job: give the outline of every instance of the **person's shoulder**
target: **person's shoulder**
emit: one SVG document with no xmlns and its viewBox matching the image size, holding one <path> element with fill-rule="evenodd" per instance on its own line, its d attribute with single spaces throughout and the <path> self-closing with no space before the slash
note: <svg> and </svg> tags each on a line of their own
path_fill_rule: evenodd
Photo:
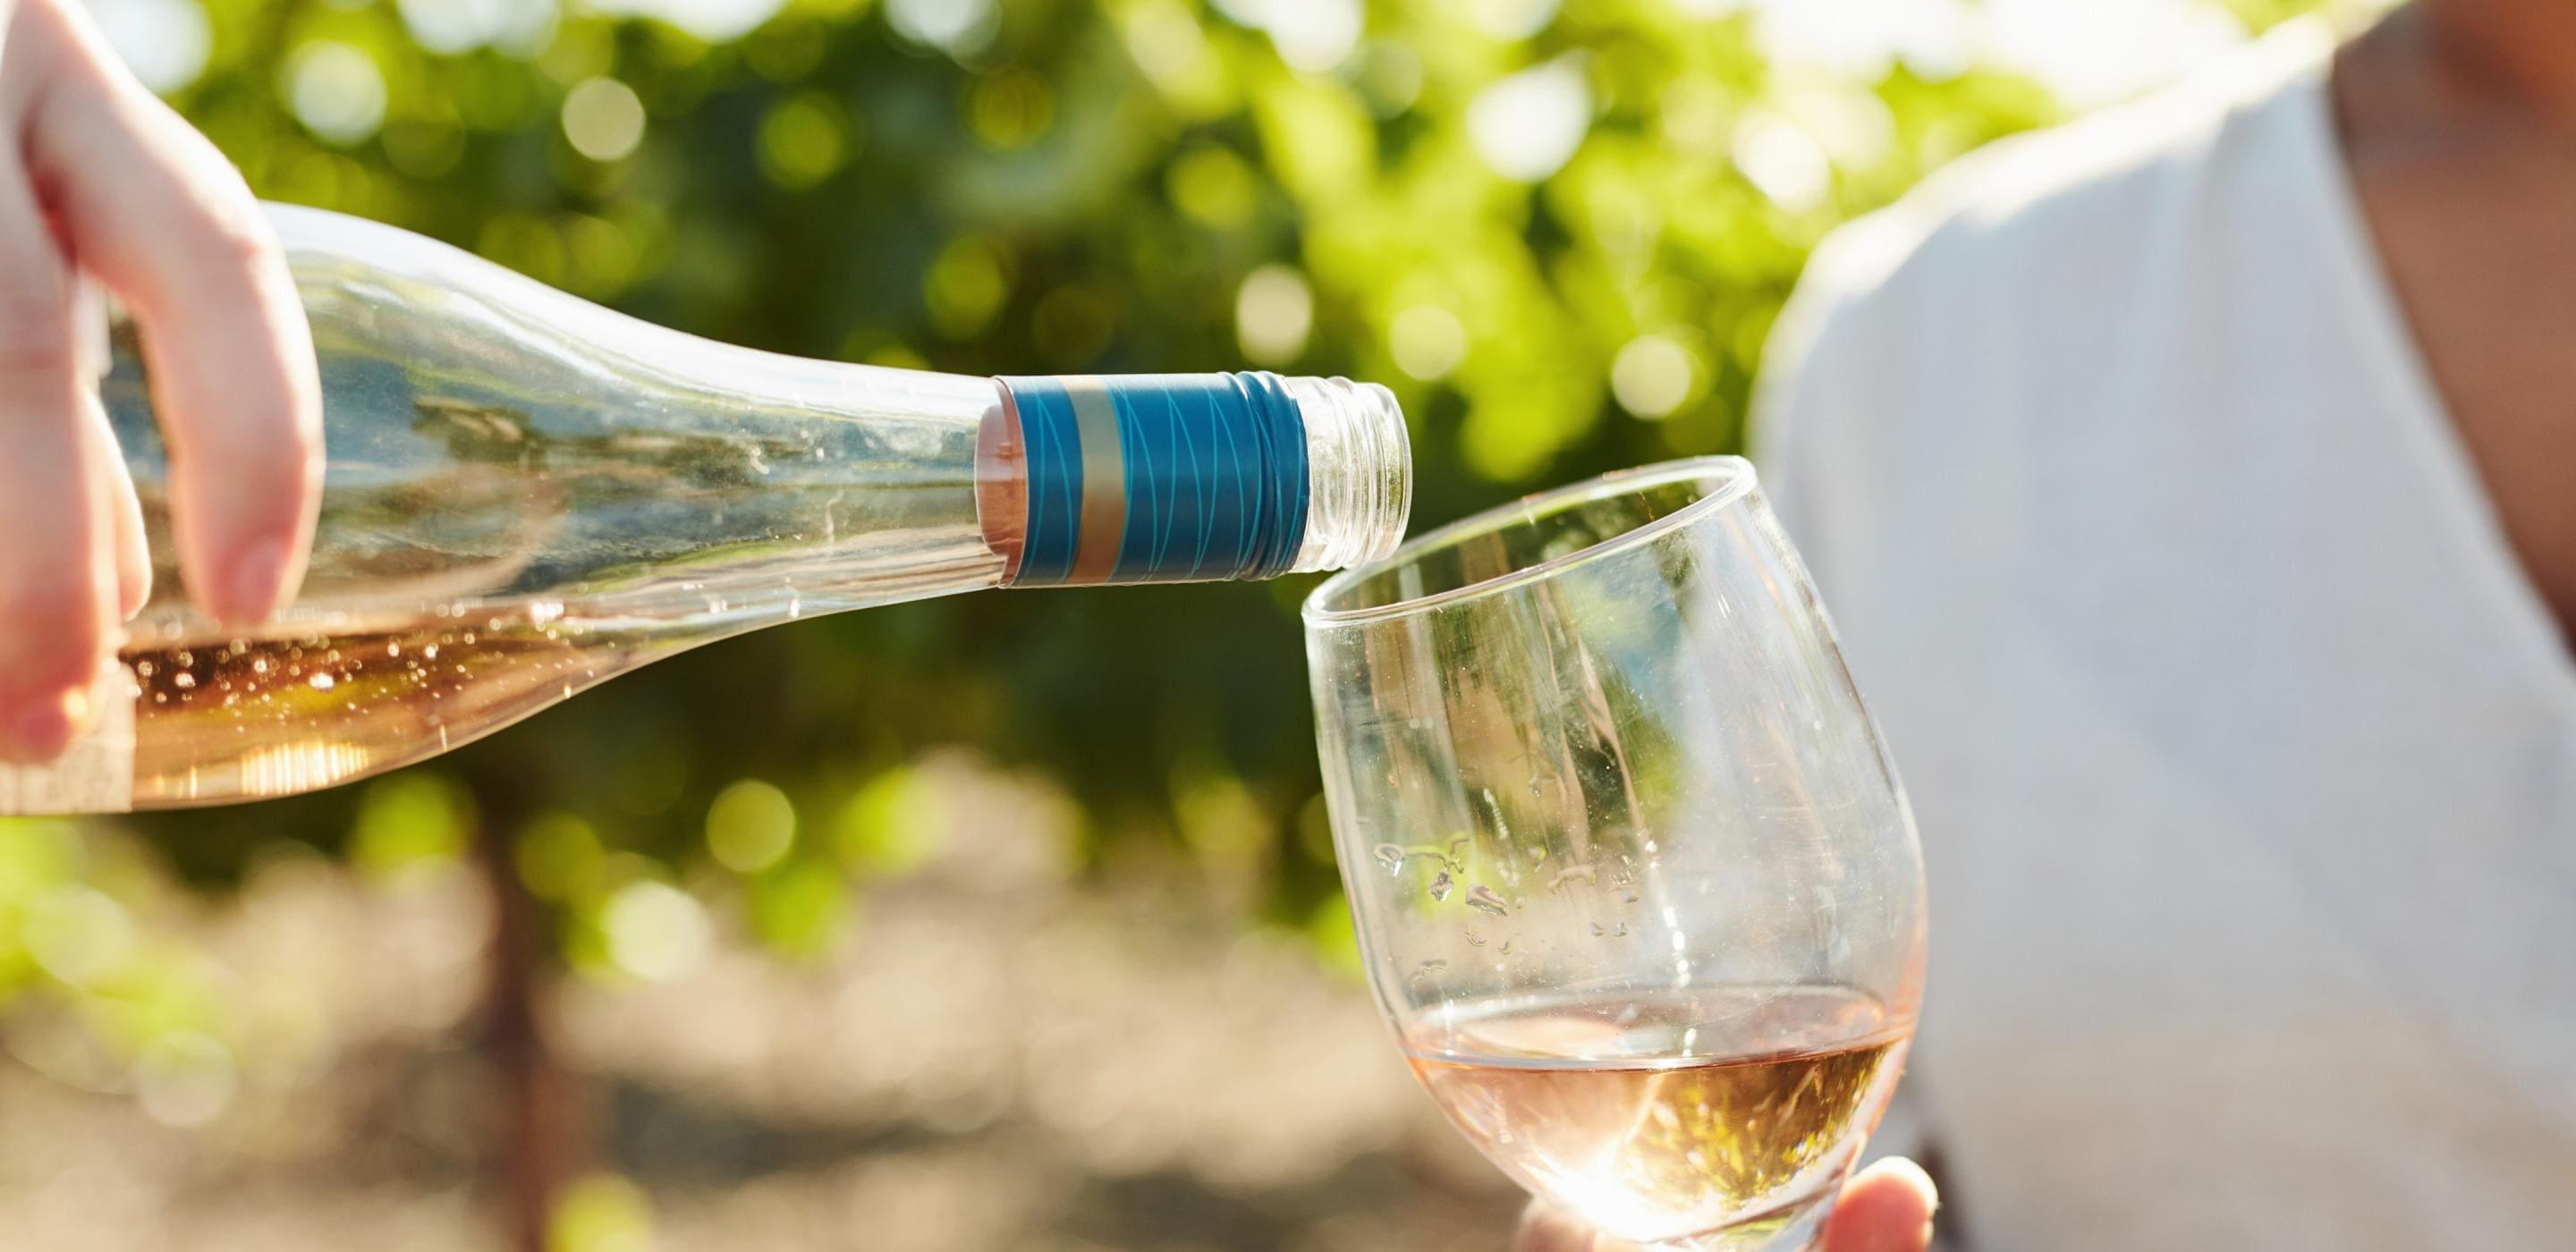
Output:
<svg viewBox="0 0 2576 1252">
<path fill-rule="evenodd" d="M 1905 303 L 1910 288 L 1936 294 L 1955 313 L 1970 312 L 1979 292 L 2008 292 L 2027 309 L 2031 282 L 2104 267 L 2118 252 L 2105 243 L 2139 237 L 2195 212 L 2210 180 L 2226 178 L 2245 156 L 2295 137 L 2284 116 L 2293 93 L 2316 90 L 2332 39 L 2322 26 L 2303 21 L 2236 50 L 2207 70 L 2147 96 L 2055 127 L 1999 140 L 1961 157 L 1925 179 L 1895 204 L 1844 225 L 1817 247 L 1801 286 L 1808 303 Z"/>
<path fill-rule="evenodd" d="M 2105 411 L 2087 392 L 2127 372 L 2120 357 L 2160 341 L 2154 330 L 2190 316 L 2193 305 L 2224 301 L 2226 285 L 2268 280 L 2241 267 L 2208 261 L 2210 246 L 2256 217 L 2302 212 L 2298 197 L 2277 195 L 2281 178 L 2313 177 L 2323 70 L 2334 43 L 2321 26 L 2276 31 L 2173 87 L 2051 129 L 1998 141 L 1950 163 L 1891 206 L 1841 227 L 1819 245 L 1772 332 L 1757 381 L 1751 439 L 1766 468 L 1785 483 L 1833 481 L 1838 508 L 1863 493 L 1889 500 L 1916 485 L 2006 472 L 2037 422 L 2059 427 Z"/>
</svg>

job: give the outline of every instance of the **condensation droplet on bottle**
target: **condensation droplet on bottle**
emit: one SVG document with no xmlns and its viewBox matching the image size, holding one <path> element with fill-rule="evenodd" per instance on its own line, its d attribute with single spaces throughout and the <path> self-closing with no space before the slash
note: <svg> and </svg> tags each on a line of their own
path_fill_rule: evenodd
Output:
<svg viewBox="0 0 2576 1252">
<path fill-rule="evenodd" d="M 1603 937 L 1608 933 L 1604 926 L 1597 922 L 1595 922 L 1590 925 L 1591 934 L 1596 938 Z"/>
<path fill-rule="evenodd" d="M 183 672 L 173 676 L 172 685 L 183 691 L 195 689 L 198 679 L 192 674 Z"/>
<path fill-rule="evenodd" d="M 317 691 L 327 691 L 333 689 L 336 685 L 336 681 L 333 676 L 327 673 L 316 672 L 308 680 L 308 686 Z"/>
<path fill-rule="evenodd" d="M 1470 906 L 1494 916 L 1501 916 L 1507 914 L 1509 910 L 1502 898 L 1489 887 L 1482 884 L 1474 884 L 1469 891 L 1467 902 Z"/>
<path fill-rule="evenodd" d="M 1400 874 L 1407 856 L 1402 848 L 1391 843 L 1382 843 L 1372 848 L 1372 854 L 1389 872 L 1391 876 Z"/>
<path fill-rule="evenodd" d="M 1435 974 L 1445 971 L 1448 963 L 1442 959 L 1428 959 L 1419 964 L 1416 971 L 1417 975 L 1426 975 Z"/>
<path fill-rule="evenodd" d="M 1474 930 L 1471 929 L 1465 932 L 1466 939 L 1471 947 L 1484 947 L 1487 941 Z"/>
<path fill-rule="evenodd" d="M 1451 892 L 1453 883 L 1448 871 L 1444 869 L 1437 873 L 1428 888 L 1429 893 L 1435 901 L 1445 901 Z"/>
<path fill-rule="evenodd" d="M 1513 951 L 1513 941 L 1507 939 L 1502 945 L 1499 951 L 1501 955 L 1509 956 Z"/>
</svg>

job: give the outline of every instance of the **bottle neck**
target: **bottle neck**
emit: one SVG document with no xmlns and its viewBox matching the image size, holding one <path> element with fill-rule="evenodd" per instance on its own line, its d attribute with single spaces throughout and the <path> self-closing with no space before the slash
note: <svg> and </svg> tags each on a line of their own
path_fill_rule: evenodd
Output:
<svg viewBox="0 0 2576 1252">
<path fill-rule="evenodd" d="M 978 511 L 986 542 L 1004 563 L 1003 585 L 1046 586 L 1271 578 L 1281 573 L 1382 557 L 1400 537 L 1410 493 L 1409 456 L 1400 412 L 1383 388 L 1246 371 L 1232 374 L 1011 377 L 997 379 L 997 405 L 986 414 L 977 445 Z"/>
</svg>

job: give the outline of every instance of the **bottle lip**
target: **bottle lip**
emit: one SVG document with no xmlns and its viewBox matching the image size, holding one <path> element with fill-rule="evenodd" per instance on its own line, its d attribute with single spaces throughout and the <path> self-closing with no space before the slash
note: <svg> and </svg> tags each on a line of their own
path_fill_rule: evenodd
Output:
<svg viewBox="0 0 2576 1252">
<path fill-rule="evenodd" d="M 1295 572 L 1341 569 L 1386 559 L 1401 544 L 1409 518 L 1413 485 L 1409 432 L 1400 404 L 1386 387 L 1337 377 L 1303 376 L 1283 379 L 1280 386 L 1294 398 L 1305 427 L 1305 450 L 1313 496 L 1305 517 L 1305 533 L 1290 569 Z"/>
<path fill-rule="evenodd" d="M 1609 473 L 1560 488 L 1535 493 L 1438 528 L 1397 547 L 1383 559 L 1355 565 L 1325 580 L 1304 600 L 1300 615 L 1310 630 L 1332 629 L 1421 614 L 1542 581 L 1589 562 L 1633 548 L 1747 499 L 1758 487 L 1755 466 L 1740 456 L 1709 456 L 1683 459 Z M 1534 522 L 1575 505 L 1693 479 L 1709 481 L 1709 492 L 1670 513 L 1547 560 L 1422 595 L 1350 607 L 1333 607 L 1366 581 L 1419 561 L 1429 553 L 1453 547 L 1467 539 Z"/>
</svg>

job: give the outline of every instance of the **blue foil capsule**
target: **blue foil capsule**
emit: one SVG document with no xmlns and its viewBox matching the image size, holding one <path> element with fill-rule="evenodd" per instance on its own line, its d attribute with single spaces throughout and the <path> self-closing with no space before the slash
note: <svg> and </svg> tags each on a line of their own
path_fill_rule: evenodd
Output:
<svg viewBox="0 0 2576 1252">
<path fill-rule="evenodd" d="M 1304 416 L 1278 376 L 1265 372 L 1214 374 L 1004 377 L 997 379 L 1026 459 L 1026 529 L 1012 586 L 1269 578 L 1289 569 L 1303 541 L 1310 499 Z"/>
</svg>

